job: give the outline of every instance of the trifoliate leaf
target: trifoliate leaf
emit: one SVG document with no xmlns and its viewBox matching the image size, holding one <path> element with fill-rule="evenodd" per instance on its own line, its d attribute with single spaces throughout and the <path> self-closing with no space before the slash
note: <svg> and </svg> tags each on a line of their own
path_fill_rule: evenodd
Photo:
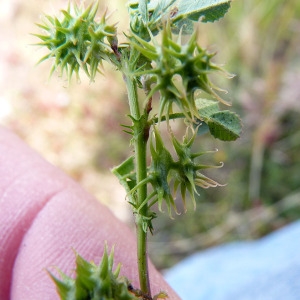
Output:
<svg viewBox="0 0 300 300">
<path fill-rule="evenodd" d="M 210 117 L 213 114 L 220 111 L 219 106 L 217 101 L 210 100 L 204 99 L 200 98 L 202 99 L 196 99 L 195 102 L 197 108 L 199 113 L 200 117 L 204 119 L 204 121 Z"/>
<path fill-rule="evenodd" d="M 191 34 L 193 31 L 193 22 L 201 21 L 204 22 L 213 22 L 218 20 L 223 17 L 228 10 L 229 9 L 231 0 L 176 0 L 149 0 L 147 6 L 145 5 L 146 0 L 141 1 L 133 0 L 128 3 L 130 14 L 132 31 L 140 35 L 140 37 L 144 39 L 144 34 L 149 39 L 145 29 L 147 27 L 150 29 L 153 35 L 157 34 L 164 23 L 169 19 L 173 33 L 178 33 L 182 27 L 182 34 Z M 147 11 L 148 16 L 144 16 Z"/>
<path fill-rule="evenodd" d="M 198 21 L 202 17 L 201 22 L 213 22 L 223 17 L 229 9 L 231 0 L 176 0 L 150 0 L 148 4 L 148 10 L 151 14 L 151 19 L 157 22 L 158 17 L 161 18 L 164 16 L 170 15 L 171 19 L 176 22 L 184 18 L 188 18 L 194 21 Z M 133 0 L 129 1 L 129 5 L 130 9 L 139 9 L 141 14 L 144 14 L 141 10 L 141 3 L 145 2 L 145 0 L 141 1 Z"/>
<path fill-rule="evenodd" d="M 198 21 L 199 19 L 203 22 L 213 22 L 218 20 L 224 16 L 230 7 L 231 0 L 208 0 L 204 1 L 198 0 L 197 1 L 193 0 L 179 0 L 177 6 L 178 11 L 176 15 L 173 19 L 174 24 L 178 20 L 180 20 L 184 18 L 188 18 L 194 21 Z"/>
<path fill-rule="evenodd" d="M 241 129 L 241 121 L 239 117 L 236 113 L 226 110 L 224 111 L 216 112 L 209 117 L 208 125 L 211 133 L 214 137 L 224 141 L 233 141 L 240 137 Z"/>
</svg>

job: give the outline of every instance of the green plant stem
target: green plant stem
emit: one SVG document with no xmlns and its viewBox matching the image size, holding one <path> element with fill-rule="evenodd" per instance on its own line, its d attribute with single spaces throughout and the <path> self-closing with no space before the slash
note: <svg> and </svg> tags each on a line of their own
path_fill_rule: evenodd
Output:
<svg viewBox="0 0 300 300">
<path fill-rule="evenodd" d="M 147 159 L 146 161 L 147 153 L 147 134 L 145 134 L 147 122 L 141 121 L 140 111 L 137 94 L 137 89 L 136 82 L 128 76 L 124 75 L 124 78 L 126 83 L 131 116 L 135 119 L 134 124 L 134 145 L 136 165 L 136 184 L 138 184 L 147 177 Z M 147 241 L 147 233 L 144 229 L 142 216 L 148 216 L 148 205 L 144 205 L 137 215 L 136 219 L 137 241 L 137 246 L 138 266 L 140 286 L 141 291 L 147 296 L 151 297 L 150 283 L 149 279 L 148 268 Z M 143 183 L 137 190 L 137 207 L 141 206 L 147 197 L 147 185 Z"/>
</svg>

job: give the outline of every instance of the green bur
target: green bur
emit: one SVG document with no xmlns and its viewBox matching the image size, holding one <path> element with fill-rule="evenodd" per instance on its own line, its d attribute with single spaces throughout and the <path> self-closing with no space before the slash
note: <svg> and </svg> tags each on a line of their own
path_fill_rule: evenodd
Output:
<svg viewBox="0 0 300 300">
<path fill-rule="evenodd" d="M 56 285 L 59 294 L 62 300 L 83 300 L 87 299 L 100 300 L 115 300 L 113 299 L 125 300 L 140 299 L 129 291 L 130 283 L 123 277 L 119 277 L 121 265 L 119 264 L 113 272 L 113 259 L 114 255 L 113 248 L 108 256 L 107 247 L 105 247 L 103 256 L 99 265 L 94 264 L 93 262 L 89 262 L 82 258 L 80 255 L 76 254 L 76 278 L 74 279 L 59 271 L 60 279 L 56 277 L 51 273 L 50 274 Z"/>
</svg>

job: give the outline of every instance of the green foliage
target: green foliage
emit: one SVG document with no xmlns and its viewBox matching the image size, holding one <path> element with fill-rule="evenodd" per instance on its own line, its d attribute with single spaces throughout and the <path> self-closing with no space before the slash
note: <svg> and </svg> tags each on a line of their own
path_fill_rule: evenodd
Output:
<svg viewBox="0 0 300 300">
<path fill-rule="evenodd" d="M 196 198 L 197 210 L 178 217 L 177 223 L 165 216 L 156 220 L 155 226 L 160 229 L 151 239 L 150 253 L 156 253 L 151 257 L 162 270 L 169 267 L 190 254 L 222 243 L 239 240 L 251 240 L 261 237 L 286 224 L 300 219 L 299 185 L 300 159 L 299 153 L 300 149 L 299 86 L 299 72 L 299 35 L 295 33 L 295 24 L 300 17 L 300 2 L 275 0 L 265 1 L 256 0 L 244 1 L 233 1 L 230 11 L 221 22 L 200 26 L 199 36 L 207 45 L 214 44 L 218 52 L 218 62 L 226 61 L 226 65 L 236 74 L 236 79 L 222 82 L 222 86 L 229 90 L 236 110 L 243 120 L 243 138 L 233 143 L 222 143 L 211 138 L 207 124 L 202 120 L 197 133 L 202 135 L 195 140 L 194 149 L 205 146 L 208 150 L 216 147 L 220 150 L 212 157 L 216 162 L 220 160 L 225 162 L 225 166 L 213 174 L 216 181 L 228 183 L 226 188 L 202 190 L 201 196 Z"/>
<path fill-rule="evenodd" d="M 174 17 L 174 23 L 181 19 L 186 18 L 190 19 L 197 22 L 199 20 L 202 22 L 213 22 L 218 20 L 223 17 L 227 12 L 230 7 L 231 0 L 218 0 L 196 1 L 190 1 L 180 0 L 177 7 L 178 11 Z"/>
<path fill-rule="evenodd" d="M 196 105 L 201 119 L 208 125 L 210 132 L 214 137 L 219 139 L 223 141 L 233 141 L 237 139 L 240 135 L 241 131 L 241 123 L 240 119 L 236 113 L 227 110 L 219 111 L 218 102 L 204 99 L 196 99 Z"/>
<path fill-rule="evenodd" d="M 217 138 L 224 141 L 234 141 L 240 136 L 241 128 L 240 123 L 240 119 L 237 114 L 227 110 L 225 111 L 218 112 L 210 116 L 208 123 L 209 128 L 212 135 Z"/>
<path fill-rule="evenodd" d="M 218 166 L 204 164 L 199 160 L 203 155 L 212 151 L 193 152 L 192 147 L 197 136 L 198 128 L 196 124 L 200 120 L 206 123 L 213 137 L 226 141 L 233 141 L 239 137 L 241 129 L 240 119 L 236 114 L 226 110 L 220 111 L 217 102 L 230 106 L 217 92 L 224 91 L 210 81 L 210 75 L 220 73 L 232 77 L 212 61 L 215 55 L 200 47 L 197 40 L 198 31 L 193 29 L 196 21 L 213 22 L 224 16 L 230 6 L 230 1 L 220 0 L 194 1 L 167 0 L 157 1 L 140 0 L 129 2 L 130 30 L 126 33 L 127 43 L 118 44 L 116 25 L 107 25 L 107 19 L 105 13 L 99 21 L 95 21 L 98 4 L 91 5 L 85 10 L 75 5 L 64 11 L 62 20 L 46 15 L 47 22 L 39 26 L 45 31 L 45 35 L 36 35 L 43 41 L 38 44 L 46 47 L 51 51 L 41 61 L 54 57 L 54 65 L 52 71 L 59 67 L 62 73 L 67 73 L 70 79 L 74 72 L 78 75 L 80 67 L 92 81 L 104 60 L 114 65 L 122 74 L 127 88 L 131 125 L 122 125 L 131 136 L 131 144 L 134 148 L 134 155 L 112 170 L 124 187 L 136 218 L 139 272 L 141 291 L 135 290 L 135 295 L 148 299 L 165 298 L 164 292 L 151 298 L 149 280 L 147 272 L 147 261 L 145 244 L 147 232 L 153 232 L 152 220 L 157 216 L 152 207 L 156 204 L 162 213 L 164 204 L 172 218 L 172 208 L 177 212 L 176 194 L 179 189 L 185 211 L 186 207 L 187 193 L 195 208 L 199 188 L 205 189 L 222 185 L 203 174 L 202 169 L 222 167 L 222 163 Z M 112 272 L 112 254 L 108 257 L 105 251 L 100 267 L 90 264 L 78 256 L 77 261 L 77 278 L 74 280 L 62 274 L 62 280 L 54 279 L 64 299 L 80 299 L 95 297 L 104 297 L 92 299 L 132 299 L 125 283 L 118 279 L 118 271 Z M 186 132 L 181 142 L 176 138 L 171 125 L 170 119 L 185 119 Z M 160 132 L 160 124 L 165 121 L 173 149 L 169 150 Z M 219 101 L 205 100 L 196 100 L 201 92 Z M 144 94 L 143 102 L 139 98 L 138 87 Z M 151 160 L 146 156 L 149 150 Z M 183 33 L 189 35 L 182 38 Z"/>
<path fill-rule="evenodd" d="M 126 160 L 120 164 L 121 165 L 115 167 L 112 169 L 112 173 L 118 178 L 120 182 L 123 186 L 128 194 L 132 203 L 134 203 L 134 201 L 132 197 L 131 196 L 130 192 L 136 185 L 135 174 L 134 169 L 135 171 L 134 160 L 134 156 L 131 156 Z"/>
<path fill-rule="evenodd" d="M 94 264 L 93 262 L 89 262 L 83 259 L 80 255 L 76 254 L 76 278 L 74 279 L 59 271 L 60 279 L 51 274 L 50 275 L 56 284 L 57 290 L 62 300 L 83 300 L 87 299 L 102 300 L 113 300 L 117 299 L 122 300 L 129 300 L 140 299 L 127 289 L 130 285 L 127 279 L 119 277 L 120 263 L 113 272 L 113 260 L 114 254 L 113 249 L 108 256 L 107 247 L 105 247 L 103 256 L 99 265 Z"/>
<path fill-rule="evenodd" d="M 192 26 L 193 22 L 201 21 L 204 22 L 213 22 L 218 20 L 224 16 L 230 7 L 230 0 L 217 0 L 197 1 L 175 0 L 154 0 L 150 1 L 145 0 L 141 1 L 129 1 L 129 10 L 131 21 L 130 25 L 132 31 L 144 39 L 149 37 L 149 29 L 155 36 L 163 26 L 164 22 L 169 19 L 172 28 L 175 32 L 182 27 L 186 34 L 190 34 L 192 31 Z"/>
</svg>

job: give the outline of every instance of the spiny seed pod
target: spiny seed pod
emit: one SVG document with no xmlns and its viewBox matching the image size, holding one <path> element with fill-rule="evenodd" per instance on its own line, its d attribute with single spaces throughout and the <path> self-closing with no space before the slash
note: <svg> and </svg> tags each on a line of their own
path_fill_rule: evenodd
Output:
<svg viewBox="0 0 300 300">
<path fill-rule="evenodd" d="M 171 217 L 171 208 L 172 206 L 177 214 L 177 210 L 175 200 L 175 196 L 179 186 L 184 206 L 186 210 L 186 194 L 189 193 L 195 208 L 196 204 L 195 199 L 195 194 L 198 194 L 196 187 L 207 188 L 221 186 L 221 184 L 199 172 L 200 169 L 215 168 L 219 168 L 223 166 L 222 162 L 219 166 L 207 165 L 201 164 L 195 161 L 199 157 L 212 151 L 192 153 L 191 147 L 197 134 L 195 130 L 190 138 L 188 129 L 182 143 L 179 142 L 172 133 L 172 142 L 176 153 L 178 157 L 177 161 L 174 160 L 170 152 L 166 149 L 164 145 L 158 129 L 154 127 L 154 142 L 152 138 L 150 145 L 150 149 L 152 156 L 152 162 L 150 168 L 147 182 L 150 182 L 153 188 L 157 193 L 157 199 L 160 211 L 162 211 L 162 204 L 165 200 L 170 215 Z M 170 187 L 173 181 L 173 188 Z"/>
<path fill-rule="evenodd" d="M 107 247 L 105 247 L 102 259 L 99 265 L 85 261 L 81 256 L 77 255 L 76 260 L 76 271 L 77 275 L 76 279 L 69 277 L 61 272 L 59 272 L 61 279 L 59 279 L 52 274 L 50 274 L 56 285 L 59 294 L 62 300 L 86 299 L 103 300 L 110 300 L 114 299 L 129 300 L 141 299 L 135 296 L 129 289 L 130 285 L 125 278 L 119 278 L 120 266 L 119 264 L 114 272 L 113 269 L 112 271 L 114 254 L 113 249 L 108 256 Z"/>
<path fill-rule="evenodd" d="M 187 128 L 187 132 L 183 138 L 183 142 L 181 144 L 172 133 L 172 142 L 175 150 L 179 160 L 175 162 L 173 167 L 175 172 L 174 173 L 174 194 L 180 185 L 180 189 L 182 198 L 185 209 L 186 209 L 186 192 L 188 191 L 192 200 L 195 209 L 196 206 L 195 194 L 198 194 L 196 186 L 206 189 L 212 187 L 222 186 L 221 184 L 199 172 L 199 170 L 203 169 L 214 168 L 219 168 L 223 166 L 223 162 L 218 166 L 201 164 L 194 161 L 199 157 L 205 154 L 211 153 L 213 151 L 207 151 L 196 153 L 192 153 L 191 148 L 197 134 L 197 130 L 195 130 L 189 139 L 189 128 Z"/>
<path fill-rule="evenodd" d="M 181 38 L 180 34 L 177 41 L 174 40 L 170 25 L 166 23 L 162 31 L 162 40 L 159 44 L 156 39 L 152 36 L 151 42 L 146 41 L 134 34 L 130 43 L 146 58 L 152 62 L 152 68 L 142 71 L 137 71 L 135 76 L 147 76 L 148 80 L 157 82 L 148 95 L 150 98 L 155 92 L 160 91 L 159 120 L 165 114 L 167 121 L 169 116 L 173 111 L 173 104 L 175 104 L 186 117 L 192 121 L 195 117 L 199 117 L 194 98 L 195 92 L 199 90 L 205 92 L 224 104 L 229 105 L 226 101 L 221 98 L 215 91 L 220 89 L 210 82 L 208 75 L 213 72 L 220 71 L 229 76 L 221 67 L 211 62 L 214 55 L 201 48 L 197 43 L 197 31 L 192 35 L 187 44 L 181 46 Z"/>
<path fill-rule="evenodd" d="M 163 200 L 165 200 L 168 210 L 170 217 L 171 215 L 171 205 L 177 213 L 175 202 L 173 196 L 171 192 L 169 181 L 169 174 L 172 168 L 174 162 L 172 157 L 170 153 L 166 148 L 162 139 L 156 127 L 154 126 L 155 145 L 152 138 L 150 144 L 150 148 L 152 159 L 149 175 L 150 181 L 153 188 L 157 194 L 158 206 L 160 211 L 162 211 L 162 206 Z"/>
<path fill-rule="evenodd" d="M 79 69 L 82 68 L 92 82 L 103 60 L 116 60 L 112 46 L 116 48 L 116 29 L 115 25 L 106 25 L 107 19 L 105 13 L 98 23 L 94 20 L 98 9 L 98 2 L 93 5 L 88 6 L 85 10 L 80 9 L 76 4 L 72 6 L 72 13 L 70 3 L 67 10 L 62 10 L 63 17 L 62 20 L 46 15 L 43 24 L 36 24 L 45 31 L 45 35 L 33 34 L 43 41 L 36 45 L 46 46 L 51 52 L 43 57 L 40 62 L 53 57 L 55 58 L 51 73 L 60 66 L 62 76 L 64 72 L 68 75 L 69 81 L 74 71 L 78 75 Z M 110 45 L 112 41 L 115 45 Z"/>
</svg>

